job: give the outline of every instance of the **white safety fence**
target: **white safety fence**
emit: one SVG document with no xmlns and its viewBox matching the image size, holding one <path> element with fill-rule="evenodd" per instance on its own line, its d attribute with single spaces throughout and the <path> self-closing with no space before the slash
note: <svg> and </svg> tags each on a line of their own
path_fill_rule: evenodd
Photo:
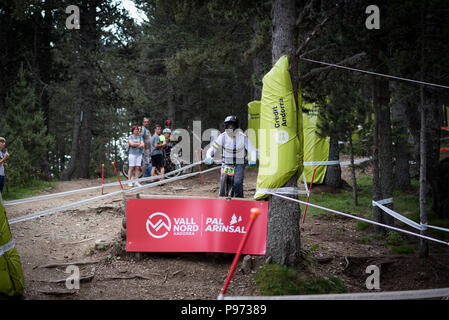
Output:
<svg viewBox="0 0 449 320">
<path fill-rule="evenodd" d="M 386 199 L 378 201 L 372 201 L 372 205 L 378 207 L 385 212 L 391 216 L 412 227 L 420 231 L 427 230 L 427 228 L 431 228 L 436 229 L 442 231 L 449 232 L 449 229 L 431 225 L 426 224 L 418 223 L 409 219 L 387 207 L 386 208 L 383 204 L 391 203 L 393 202 L 393 198 L 388 198 L 390 199 Z"/>
<path fill-rule="evenodd" d="M 314 204 L 305 202 L 297 199 L 295 199 L 278 194 L 274 193 L 270 193 L 271 195 L 282 198 L 312 207 L 344 216 L 354 219 L 362 221 L 376 225 L 390 229 L 400 232 L 408 234 L 428 240 L 444 244 L 449 246 L 449 242 L 447 242 L 423 235 L 412 232 L 392 226 L 384 224 L 374 221 L 356 216 L 345 213 L 337 210 L 331 209 Z"/>
<path fill-rule="evenodd" d="M 414 290 L 404 291 L 376 292 L 364 293 L 334 294 L 302 295 L 263 296 L 224 296 L 220 299 L 229 300 L 403 300 L 422 299 L 449 298 L 449 288 L 439 288 L 437 289 Z M 373 224 L 436 242 L 444 244 L 449 246 L 449 242 L 447 242 L 391 226 L 387 225 L 363 218 L 355 216 L 335 210 L 299 200 L 290 198 L 279 194 L 270 192 L 271 196 L 275 196 L 330 212 Z M 394 202 L 392 198 L 377 201 L 373 201 L 373 205 L 377 205 L 383 210 L 405 223 L 421 230 L 425 227 L 381 205 Z M 445 231 L 449 231 L 449 229 L 429 225 L 425 226 Z"/>
<path fill-rule="evenodd" d="M 272 296 L 224 296 L 224 300 L 400 300 L 423 299 L 431 299 L 445 297 L 449 297 L 449 288 L 440 288 L 438 289 L 412 290 L 404 291 L 375 292 L 363 293 L 333 294 L 303 295 L 294 295 Z"/>
<path fill-rule="evenodd" d="M 100 189 L 106 187 L 119 186 L 121 182 L 114 182 L 97 186 L 73 190 L 45 195 L 38 196 L 27 198 L 8 201 L 3 202 L 4 206 L 14 205 L 43 200 L 79 193 L 92 191 Z M 170 172 L 163 175 L 154 176 L 141 178 L 140 179 L 130 180 L 133 182 L 145 182 L 154 180 L 159 179 L 164 177 L 168 177 L 177 173 L 187 170 L 196 166 L 201 163 L 201 161 L 183 167 Z M 122 184 L 128 182 L 128 180 L 123 180 L 127 182 L 122 182 Z"/>
<path fill-rule="evenodd" d="M 323 165 L 329 166 L 333 165 L 337 165 L 346 166 L 351 164 L 351 162 L 349 161 L 344 161 L 340 162 L 339 160 L 329 160 L 327 161 L 307 161 L 303 163 L 304 166 Z M 354 165 L 357 165 L 371 160 L 371 158 L 364 158 L 360 159 L 354 160 Z"/>
<path fill-rule="evenodd" d="M 63 211 L 86 204 L 91 202 L 100 200 L 109 197 L 121 194 L 132 193 L 148 188 L 179 180 L 185 179 L 199 174 L 203 174 L 212 171 L 222 168 L 218 166 L 200 172 L 200 171 L 171 178 L 163 180 L 133 188 L 125 190 L 120 190 L 110 193 L 83 200 L 58 207 L 49 209 L 42 211 L 30 214 L 20 217 L 12 219 L 9 222 L 10 225 L 15 223 L 27 221 L 58 212 Z M 180 169 L 178 170 L 185 170 L 189 165 Z M 202 162 L 198 162 L 197 165 Z M 151 178 L 156 178 L 156 176 Z M 162 178 L 162 176 L 159 177 Z"/>
</svg>

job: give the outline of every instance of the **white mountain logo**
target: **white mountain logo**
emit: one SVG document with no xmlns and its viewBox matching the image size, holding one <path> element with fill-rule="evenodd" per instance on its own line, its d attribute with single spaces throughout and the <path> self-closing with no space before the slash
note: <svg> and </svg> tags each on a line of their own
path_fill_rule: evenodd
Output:
<svg viewBox="0 0 449 320">
<path fill-rule="evenodd" d="M 151 214 L 147 220 L 146 225 L 147 232 L 153 237 L 157 239 L 163 238 L 163 237 L 167 236 L 171 229 L 171 223 L 170 218 L 164 213 L 160 212 L 156 212 L 152 214 Z M 165 233 L 158 232 L 161 228 L 165 228 Z M 161 217 L 158 219 L 154 219 L 154 217 L 158 217 L 157 216 Z M 153 221 L 157 221 L 155 223 L 151 222 Z"/>
</svg>

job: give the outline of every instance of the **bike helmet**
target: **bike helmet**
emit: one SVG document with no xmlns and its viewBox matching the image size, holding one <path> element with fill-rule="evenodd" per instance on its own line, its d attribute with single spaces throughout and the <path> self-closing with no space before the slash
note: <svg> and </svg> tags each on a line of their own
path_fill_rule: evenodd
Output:
<svg viewBox="0 0 449 320">
<path fill-rule="evenodd" d="M 169 126 L 167 127 L 171 126 L 172 123 L 171 120 L 167 120 L 164 122 L 164 126 Z"/>
<path fill-rule="evenodd" d="M 166 127 L 163 131 L 163 134 L 167 133 L 171 133 L 171 130 L 167 128 Z"/>
<path fill-rule="evenodd" d="M 234 115 L 229 115 L 231 116 L 227 116 L 224 121 L 224 128 L 226 129 L 229 124 L 234 124 L 236 130 L 239 126 L 239 122 L 238 118 Z"/>
</svg>

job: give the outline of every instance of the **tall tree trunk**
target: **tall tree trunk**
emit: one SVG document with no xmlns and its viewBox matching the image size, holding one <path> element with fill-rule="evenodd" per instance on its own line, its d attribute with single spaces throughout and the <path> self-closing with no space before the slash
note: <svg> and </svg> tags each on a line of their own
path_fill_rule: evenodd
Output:
<svg viewBox="0 0 449 320">
<path fill-rule="evenodd" d="M 354 205 L 356 206 L 358 205 L 357 186 L 356 174 L 355 173 L 354 158 L 353 145 L 352 136 L 349 136 L 350 157 L 352 183 Z"/>
<path fill-rule="evenodd" d="M 439 210 L 442 203 L 447 196 L 447 194 L 439 182 L 442 176 L 442 172 L 439 171 L 440 159 L 441 131 L 440 127 L 443 120 L 442 110 L 441 106 L 438 102 L 436 95 L 433 91 L 424 88 L 424 102 L 426 110 L 426 133 L 427 131 L 426 140 L 426 150 L 425 155 L 427 158 L 426 163 L 427 167 L 426 172 L 428 185 L 426 190 L 430 189 L 432 196 L 432 208 L 440 218 L 444 218 L 443 212 Z"/>
<path fill-rule="evenodd" d="M 396 101 L 392 104 L 392 112 L 393 126 L 395 133 L 395 150 L 396 158 L 394 171 L 395 185 L 402 190 L 406 190 L 410 188 L 410 173 L 408 143 L 407 137 L 408 135 L 405 117 L 405 104 L 402 97 L 396 97 Z M 397 84 L 393 82 L 391 85 L 394 90 L 397 91 Z"/>
<path fill-rule="evenodd" d="M 96 8 L 97 1 L 89 1 L 82 6 L 80 15 L 81 23 L 80 31 L 81 39 L 81 61 L 79 76 L 80 99 L 82 116 L 80 135 L 80 150 L 79 159 L 78 178 L 89 178 L 89 174 L 91 153 L 92 131 L 92 123 L 93 111 L 95 104 L 95 94 L 94 90 L 96 81 L 95 67 L 93 61 L 93 55 L 97 48 L 98 34 L 96 24 Z"/>
<path fill-rule="evenodd" d="M 173 85 L 173 81 L 172 77 L 168 76 L 167 91 L 167 113 L 168 119 L 170 119 L 174 125 L 175 122 L 176 111 L 175 98 L 175 91 Z"/>
<path fill-rule="evenodd" d="M 45 11 L 45 16 L 43 20 L 43 26 L 42 39 L 40 51 L 40 71 L 43 88 L 40 108 L 44 114 L 46 129 L 46 135 L 48 135 L 50 131 L 50 96 L 48 86 L 51 82 L 52 68 L 52 61 L 53 57 L 51 47 L 52 38 L 53 18 L 52 11 L 54 7 L 54 1 L 50 0 L 51 1 L 45 1 L 44 5 Z M 51 179 L 49 155 L 47 151 L 42 160 L 41 169 L 41 178 L 48 181 Z"/>
<path fill-rule="evenodd" d="M 300 251 L 300 231 L 299 227 L 300 213 L 300 209 L 297 203 L 280 198 L 271 196 L 269 200 L 268 225 L 267 236 L 267 250 L 266 255 L 272 257 L 273 262 L 288 266 L 295 266 L 299 264 L 301 260 Z M 298 71 L 298 62 L 295 53 L 297 46 L 297 37 L 298 37 L 296 24 L 297 10 L 295 0 L 274 0 L 272 6 L 272 23 L 273 27 L 272 38 L 272 61 L 274 65 L 281 56 L 287 54 L 289 57 L 290 73 L 293 86 L 294 89 L 298 87 L 299 80 Z M 291 177 L 284 187 L 297 187 L 297 173 Z M 295 91 L 296 106 L 298 107 L 297 95 Z"/>
<path fill-rule="evenodd" d="M 393 189 L 394 185 L 393 180 L 393 158 L 392 141 L 391 118 L 390 106 L 389 83 L 387 80 L 378 78 L 379 90 L 378 94 L 379 102 L 378 107 L 380 108 L 379 129 L 379 169 L 382 195 L 383 199 L 393 198 Z M 386 224 L 393 225 L 394 221 L 393 217 L 383 212 L 383 219 Z M 385 205 L 385 206 L 393 210 L 393 202 Z"/>
<path fill-rule="evenodd" d="M 331 187 L 335 189 L 341 188 L 343 183 L 341 176 L 341 167 L 339 163 L 334 165 L 327 165 L 326 172 L 324 180 L 324 184 Z M 330 140 L 329 150 L 329 154 L 328 161 L 339 161 L 339 154 L 340 150 L 339 146 L 338 139 L 331 135 Z"/>
<path fill-rule="evenodd" d="M 423 86 L 421 86 L 420 95 L 421 104 L 420 107 L 421 120 L 420 149 L 421 150 L 420 155 L 420 196 L 420 224 L 427 224 L 426 200 L 427 168 L 427 159 L 425 153 L 426 148 L 427 150 L 426 127 L 426 119 L 427 107 L 425 104 L 424 95 L 424 91 Z M 428 256 L 428 245 L 427 241 L 421 238 L 420 241 L 420 257 L 424 258 Z M 426 230 L 421 230 L 421 235 L 426 235 Z"/>
<path fill-rule="evenodd" d="M 70 158 L 68 166 L 63 171 L 61 175 L 61 180 L 66 181 L 71 180 L 72 175 L 75 171 L 78 158 L 79 139 L 80 129 L 81 119 L 80 121 L 81 112 L 79 103 L 76 103 L 77 108 L 74 119 L 74 124 L 71 147 Z"/>
<path fill-rule="evenodd" d="M 263 46 L 254 56 L 252 59 L 252 62 L 254 77 L 253 81 L 256 82 L 253 86 L 252 95 L 252 100 L 260 100 L 262 92 L 262 80 L 265 73 L 264 66 L 269 63 L 270 55 L 268 50 L 268 46 Z M 255 16 L 250 21 L 251 27 L 254 31 L 254 37 L 256 37 L 259 31 L 260 27 Z"/>
<path fill-rule="evenodd" d="M 264 75 L 264 64 L 263 53 L 258 53 L 252 60 L 253 69 L 257 83 L 261 83 Z M 253 88 L 253 92 L 252 96 L 253 100 L 260 100 L 262 91 L 260 87 L 254 85 Z"/>
<path fill-rule="evenodd" d="M 388 199 L 393 197 L 393 177 L 392 154 L 392 142 L 389 97 L 389 84 L 387 80 L 374 77 L 372 77 L 373 93 L 374 123 L 375 127 L 373 134 L 374 138 L 373 149 L 373 199 L 376 200 Z M 393 218 L 375 206 L 373 208 L 373 215 L 375 220 L 381 223 L 392 225 L 394 222 Z M 376 227 L 376 231 L 385 234 L 387 230 L 381 227 Z M 393 203 L 389 203 L 384 206 L 393 209 Z"/>
<path fill-rule="evenodd" d="M 381 189 L 379 173 L 379 143 L 378 139 L 379 131 L 379 126 L 377 121 L 374 121 L 373 128 L 373 142 L 372 165 L 373 171 L 372 169 L 373 174 L 372 187 L 372 196 L 374 201 L 382 200 L 382 196 Z M 376 206 L 373 206 L 373 218 L 376 222 L 383 223 L 382 216 L 382 212 L 380 208 Z M 374 108 L 374 115 L 375 119 L 378 118 L 378 108 Z M 377 233 L 381 233 L 383 229 L 376 225 L 375 229 Z"/>
</svg>

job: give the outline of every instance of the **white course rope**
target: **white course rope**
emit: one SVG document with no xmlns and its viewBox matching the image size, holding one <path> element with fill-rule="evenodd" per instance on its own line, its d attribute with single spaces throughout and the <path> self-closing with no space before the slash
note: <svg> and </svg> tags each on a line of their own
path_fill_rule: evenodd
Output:
<svg viewBox="0 0 449 320">
<path fill-rule="evenodd" d="M 386 199 L 378 201 L 372 201 L 372 206 L 377 206 L 385 212 L 391 216 L 416 229 L 422 231 L 428 229 L 426 228 L 431 228 L 436 229 L 442 231 L 449 232 L 449 229 L 441 227 L 431 225 L 423 224 L 419 224 L 411 219 L 407 218 L 400 214 L 387 207 L 383 206 L 383 204 L 385 204 L 393 202 L 391 197 L 390 199 Z"/>
<path fill-rule="evenodd" d="M 15 243 L 14 240 L 12 240 L 7 243 L 1 246 L 0 247 L 0 257 L 4 254 L 10 250 L 15 247 Z"/>
<path fill-rule="evenodd" d="M 364 158 L 360 159 L 354 160 L 354 165 L 363 163 L 369 161 L 371 161 L 371 158 Z M 349 165 L 352 163 L 349 161 L 342 161 L 344 162 L 340 162 L 341 167 L 342 166 Z"/>
<path fill-rule="evenodd" d="M 393 79 L 411 82 L 425 85 L 437 87 L 442 88 L 449 89 L 449 86 L 442 85 L 426 82 L 411 79 L 400 77 L 369 71 L 364 70 L 345 66 L 329 63 L 324 62 L 306 58 L 299 58 L 302 59 L 302 60 L 315 63 L 334 67 L 349 70 L 368 74 L 380 76 Z"/>
<path fill-rule="evenodd" d="M 311 203 L 307 203 L 303 201 L 291 198 L 274 193 L 269 193 L 274 196 L 275 196 L 306 205 L 319 209 L 341 215 L 358 220 L 366 222 L 380 226 L 397 231 L 432 241 L 444 244 L 449 246 L 449 242 L 447 242 L 419 234 L 415 233 L 405 230 L 392 226 L 380 223 L 370 220 L 345 213 L 335 210 L 327 208 L 317 205 Z"/>
<path fill-rule="evenodd" d="M 44 195 L 21 199 L 6 201 L 4 202 L 4 206 L 21 204 L 31 202 L 37 201 L 59 197 L 61 197 L 72 194 L 91 191 L 99 189 L 104 187 L 119 186 L 120 184 L 119 182 L 110 183 L 98 186 L 79 189 L 72 190 L 63 192 Z M 156 176 L 146 177 L 135 180 L 130 180 L 133 182 L 144 182 L 162 178 L 163 177 L 167 177 L 196 166 L 202 162 L 200 161 L 169 172 L 164 175 L 160 175 Z M 128 182 L 128 180 L 123 180 L 122 184 Z"/>
<path fill-rule="evenodd" d="M 338 160 L 334 160 L 330 161 L 308 161 L 303 163 L 304 166 L 319 165 L 325 165 L 329 166 L 332 165 L 336 165 L 340 164 L 340 161 Z"/>
<path fill-rule="evenodd" d="M 126 190 L 121 190 L 95 197 L 83 200 L 65 205 L 58 207 L 42 211 L 9 220 L 9 225 L 16 223 L 30 220 L 65 210 L 83 205 L 90 202 L 95 201 L 120 194 L 125 193 L 132 193 L 143 189 L 148 188 L 166 183 L 188 178 L 196 175 L 209 172 L 215 170 L 219 169 L 221 167 L 214 167 L 201 172 L 196 172 L 164 180 Z M 185 167 L 181 169 L 185 170 Z"/>
<path fill-rule="evenodd" d="M 257 193 L 266 194 L 276 193 L 279 194 L 291 194 L 295 195 L 299 193 L 302 194 L 307 194 L 308 196 L 308 191 L 306 190 L 301 190 L 295 187 L 284 187 L 280 188 L 257 188 Z"/>
<path fill-rule="evenodd" d="M 399 291 L 360 293 L 334 294 L 297 295 L 269 296 L 225 296 L 223 300 L 298 300 L 396 300 L 419 299 L 428 299 L 432 298 L 445 297 L 449 296 L 449 288 L 441 288 L 437 289 L 413 290 L 403 291 Z"/>
</svg>

